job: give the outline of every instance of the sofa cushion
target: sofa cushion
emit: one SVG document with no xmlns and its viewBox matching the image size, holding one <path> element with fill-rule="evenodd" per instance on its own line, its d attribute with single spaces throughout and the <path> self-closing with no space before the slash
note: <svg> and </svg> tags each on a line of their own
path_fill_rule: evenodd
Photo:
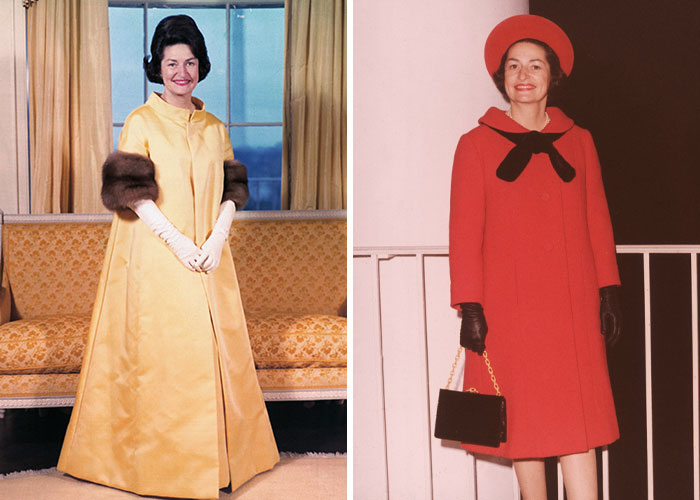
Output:
<svg viewBox="0 0 700 500">
<path fill-rule="evenodd" d="M 298 368 L 276 369 L 260 369 L 256 370 L 257 377 L 262 390 L 293 390 L 338 389 L 347 387 L 347 367 L 337 367 L 335 368 Z"/>
<path fill-rule="evenodd" d="M 76 373 L 80 371 L 87 333 L 89 328 L 90 315 L 80 314 L 69 314 L 58 316 L 50 316 L 14 321 L 0 325 L 0 374 L 45 373 Z"/>
<path fill-rule="evenodd" d="M 260 369 L 255 372 L 262 390 L 307 390 L 345 388 L 347 370 L 344 366 L 337 368 L 301 368 L 279 369 Z M 79 373 L 67 373 L 65 374 L 17 374 L 0 376 L 0 393 L 5 397 L 57 397 L 61 396 L 68 397 L 75 395 L 79 379 Z"/>
<path fill-rule="evenodd" d="M 341 317 L 324 315 L 247 316 L 247 322 L 255 363 L 258 368 L 292 368 L 345 367 L 347 359 L 347 320 Z M 0 374 L 76 373 L 80 371 L 85 343 L 90 323 L 90 315 L 72 314 L 14 321 L 0 325 Z"/>
<path fill-rule="evenodd" d="M 342 317 L 317 314 L 311 314 L 300 316 L 289 315 L 269 316 L 260 316 L 248 315 L 246 319 L 256 368 L 335 367 L 345 367 L 347 362 L 347 319 Z"/>
<path fill-rule="evenodd" d="M 3 374 L 0 378 L 0 392 L 3 398 L 12 397 L 22 398 L 41 397 L 70 397 L 75 395 L 77 390 L 80 375 L 77 373 L 59 373 L 49 374 L 45 373 L 43 374 Z"/>
</svg>

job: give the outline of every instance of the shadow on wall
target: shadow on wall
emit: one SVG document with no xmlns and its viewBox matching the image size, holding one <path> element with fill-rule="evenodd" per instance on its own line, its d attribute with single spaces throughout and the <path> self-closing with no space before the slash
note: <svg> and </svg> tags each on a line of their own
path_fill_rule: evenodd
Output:
<svg viewBox="0 0 700 500">
<path fill-rule="evenodd" d="M 700 132 L 700 100 L 697 89 L 700 73 L 696 52 L 700 42 L 700 3 L 693 1 L 666 2 L 662 4 L 653 0 L 638 0 L 631 9 L 630 3 L 595 0 L 588 2 L 562 2 L 555 0 L 530 0 L 530 13 L 550 18 L 561 26 L 571 38 L 576 54 L 570 84 L 561 106 L 577 123 L 592 132 L 600 157 L 617 244 L 700 243 L 700 199 L 697 195 L 697 187 L 700 183 L 700 150 L 696 145 Z"/>
</svg>

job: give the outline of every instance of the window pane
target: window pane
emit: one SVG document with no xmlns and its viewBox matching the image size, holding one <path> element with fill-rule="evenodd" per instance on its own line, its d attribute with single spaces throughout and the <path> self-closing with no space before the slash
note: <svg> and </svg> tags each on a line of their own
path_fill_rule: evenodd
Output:
<svg viewBox="0 0 700 500">
<path fill-rule="evenodd" d="M 144 74 L 142 67 L 143 51 L 143 9 L 127 7 L 109 7 L 110 44 L 111 62 L 112 90 L 113 122 L 122 123 L 131 111 L 143 103 L 143 96 Z"/>
<path fill-rule="evenodd" d="M 204 101 L 206 110 L 214 114 L 223 122 L 227 122 L 226 111 L 226 17 L 224 8 L 184 8 L 180 9 L 160 8 L 149 8 L 147 24 L 148 28 L 148 50 L 150 54 L 150 45 L 156 26 L 163 18 L 173 15 L 185 14 L 193 18 L 205 39 L 207 50 L 211 65 L 211 70 L 206 79 L 198 84 L 192 95 Z M 153 91 L 162 92 L 164 86 L 149 82 L 148 86 L 149 92 Z"/>
<path fill-rule="evenodd" d="M 118 126 L 114 126 L 113 129 L 113 146 L 114 150 L 117 150 L 118 148 L 120 134 L 123 127 Z"/>
<path fill-rule="evenodd" d="M 235 8 L 230 10 L 231 50 L 231 122 L 282 122 L 284 38 L 284 8 Z"/>
<path fill-rule="evenodd" d="M 249 179 L 250 201 L 243 210 L 280 210 L 281 200 L 280 202 L 281 186 L 281 181 L 279 177 L 276 179 Z"/>
<path fill-rule="evenodd" d="M 246 209 L 253 210 L 280 210 L 281 176 L 282 135 L 282 126 L 243 126 L 230 128 L 230 136 L 236 158 L 248 167 L 248 174 L 251 197 Z"/>
</svg>

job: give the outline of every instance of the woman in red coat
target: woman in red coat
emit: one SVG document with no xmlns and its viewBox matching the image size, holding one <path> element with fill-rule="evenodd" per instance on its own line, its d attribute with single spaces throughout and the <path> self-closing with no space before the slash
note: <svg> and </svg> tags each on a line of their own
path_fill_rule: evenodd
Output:
<svg viewBox="0 0 700 500">
<path fill-rule="evenodd" d="M 537 16 L 525 15 L 509 18 L 495 27 L 485 44 L 487 70 L 511 107 L 506 111 L 490 108 L 479 121 L 479 126 L 461 137 L 455 154 L 451 191 L 450 238 L 451 303 L 462 311 L 461 343 L 467 350 L 464 388 L 474 387 L 481 393 L 495 393 L 482 355 L 487 343 L 489 357 L 507 404 L 508 440 L 497 448 L 463 444 L 470 451 L 512 458 L 524 499 L 546 499 L 543 457 L 560 456 L 568 498 L 597 498 L 597 482 L 595 448 L 615 441 L 619 434 L 607 368 L 605 341 L 614 342 L 620 334 L 619 281 L 613 235 L 596 150 L 589 132 L 579 127 L 557 107 L 547 107 L 547 101 L 569 74 L 573 65 L 573 49 L 567 36 L 555 23 Z"/>
</svg>

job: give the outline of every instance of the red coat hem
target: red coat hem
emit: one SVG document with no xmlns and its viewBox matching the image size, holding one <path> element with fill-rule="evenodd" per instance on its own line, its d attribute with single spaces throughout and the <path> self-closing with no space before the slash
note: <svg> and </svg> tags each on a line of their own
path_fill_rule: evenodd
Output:
<svg viewBox="0 0 700 500">
<path fill-rule="evenodd" d="M 558 457 L 573 454 L 584 453 L 592 449 L 610 445 L 618 440 L 620 436 L 618 432 L 612 437 L 592 441 L 587 448 L 580 446 L 563 446 L 560 448 L 548 450 L 542 450 L 537 453 L 511 451 L 506 448 L 505 444 L 498 448 L 488 447 L 463 443 L 459 446 L 471 453 L 484 455 L 495 456 L 511 459 L 539 459 L 553 457 Z"/>
</svg>

